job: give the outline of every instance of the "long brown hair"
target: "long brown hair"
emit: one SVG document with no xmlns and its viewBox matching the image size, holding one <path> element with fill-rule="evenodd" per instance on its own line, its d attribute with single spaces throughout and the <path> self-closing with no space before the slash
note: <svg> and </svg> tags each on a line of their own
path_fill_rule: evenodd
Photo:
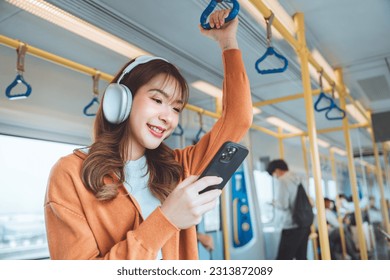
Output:
<svg viewBox="0 0 390 280">
<path fill-rule="evenodd" d="M 82 170 L 82 180 L 86 187 L 93 192 L 97 199 L 102 200 L 110 200 L 116 197 L 118 193 L 118 187 L 125 181 L 124 166 L 128 153 L 129 141 L 131 134 L 129 122 L 129 118 L 119 124 L 111 124 L 105 118 L 103 113 L 102 106 L 100 106 L 95 119 L 94 128 L 94 142 L 90 147 L 88 155 L 83 163 Z M 153 195 L 161 201 L 163 201 L 175 187 L 183 176 L 183 168 L 174 158 L 174 152 L 166 144 L 162 143 L 159 147 L 153 150 L 146 150 L 145 154 L 147 161 L 149 176 L 149 180 L 148 185 Z M 152 60 L 150 62 L 136 66 L 132 71 L 124 76 L 120 83 L 127 86 L 131 91 L 133 95 L 137 94 L 138 89 L 147 83 L 156 76 L 160 74 L 165 74 L 166 79 L 174 79 L 182 95 L 181 98 L 185 105 L 188 101 L 189 92 L 187 83 L 176 67 L 170 63 L 162 60 Z M 111 82 L 116 82 L 126 66 L 134 61 L 133 60 L 122 68 L 122 69 Z M 104 177 L 111 177 L 112 179 L 108 185 L 104 183 Z M 112 178 L 112 176 L 116 176 L 119 180 Z"/>
</svg>

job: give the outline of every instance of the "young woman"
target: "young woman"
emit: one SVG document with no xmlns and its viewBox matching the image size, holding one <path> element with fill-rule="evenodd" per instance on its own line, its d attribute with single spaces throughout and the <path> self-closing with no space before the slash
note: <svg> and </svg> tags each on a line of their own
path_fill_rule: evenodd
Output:
<svg viewBox="0 0 390 280">
<path fill-rule="evenodd" d="M 252 105 L 249 85 L 236 37 L 238 19 L 224 25 L 224 19 L 230 11 L 217 11 L 210 16 L 211 31 L 201 29 L 201 33 L 217 41 L 223 52 L 224 71 L 225 77 L 223 84 L 223 115 L 208 133 L 195 145 L 179 150 L 172 150 L 162 142 L 174 131 L 178 123 L 178 118 L 188 99 L 188 88 L 184 79 L 173 65 L 162 59 L 156 58 L 138 65 L 127 73 L 126 69 L 135 62 L 130 62 L 125 70 L 121 71 L 113 81 L 128 87 L 132 93 L 132 106 L 128 117 L 118 123 L 108 120 L 110 106 L 105 104 L 106 92 L 96 117 L 94 131 L 94 143 L 86 149 L 77 150 L 72 154 L 60 159 L 52 169 L 45 199 L 45 219 L 51 259 L 197 259 L 198 255 L 195 225 L 199 223 L 203 214 L 213 208 L 221 191 L 215 190 L 199 194 L 202 189 L 220 182 L 221 178 L 210 176 L 197 180 L 198 176 L 224 141 L 239 141 L 249 129 L 252 121 Z"/>
</svg>

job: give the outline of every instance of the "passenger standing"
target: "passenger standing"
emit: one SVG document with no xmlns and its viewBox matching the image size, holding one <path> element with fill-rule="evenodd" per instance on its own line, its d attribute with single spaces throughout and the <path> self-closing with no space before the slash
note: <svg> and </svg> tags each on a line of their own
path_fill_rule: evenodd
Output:
<svg viewBox="0 0 390 280">
<path fill-rule="evenodd" d="M 220 118 L 209 132 L 203 136 L 197 144 L 183 149 L 172 150 L 162 142 L 176 129 L 180 115 L 188 100 L 188 85 L 175 66 L 161 58 L 142 58 L 130 62 L 113 80 L 114 85 L 120 82 L 119 88 L 127 87 L 131 92 L 126 98 L 132 106 L 123 103 L 116 107 L 112 104 L 105 105 L 106 91 L 96 116 L 94 130 L 94 143 L 86 149 L 77 150 L 72 154 L 60 159 L 52 169 L 45 199 L 45 220 L 51 259 L 198 259 L 196 226 L 204 213 L 214 208 L 221 191 L 215 190 L 199 194 L 206 187 L 220 183 L 222 178 L 208 176 L 198 180 L 198 176 L 210 161 L 215 153 L 225 141 L 239 141 L 248 131 L 252 122 L 252 107 L 250 87 L 236 38 L 238 22 L 237 18 L 225 25 L 224 21 L 230 10 L 219 10 L 210 15 L 209 21 L 214 30 L 200 30 L 202 34 L 215 40 L 223 52 L 224 75 L 223 88 L 223 111 Z M 123 108 L 123 114 L 118 114 L 119 122 L 109 113 Z"/>
<path fill-rule="evenodd" d="M 293 221 L 293 210 L 296 198 L 299 183 L 301 182 L 297 175 L 290 171 L 286 162 L 281 159 L 277 159 L 270 162 L 267 168 L 267 172 L 272 176 L 277 178 L 279 187 L 274 200 L 272 204 L 282 212 L 281 218 L 282 228 L 282 233 L 276 260 L 289 260 L 293 259 L 302 260 L 307 260 L 307 245 L 310 232 L 310 227 L 300 227 Z"/>
</svg>

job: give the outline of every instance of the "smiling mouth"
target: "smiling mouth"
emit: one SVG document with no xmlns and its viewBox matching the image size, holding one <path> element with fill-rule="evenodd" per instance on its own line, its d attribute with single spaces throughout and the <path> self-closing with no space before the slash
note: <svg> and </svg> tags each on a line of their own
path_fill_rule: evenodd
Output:
<svg viewBox="0 0 390 280">
<path fill-rule="evenodd" d="M 153 134 L 160 137 L 162 136 L 162 134 L 167 130 L 160 127 L 155 126 L 148 124 L 147 125 Z"/>
</svg>

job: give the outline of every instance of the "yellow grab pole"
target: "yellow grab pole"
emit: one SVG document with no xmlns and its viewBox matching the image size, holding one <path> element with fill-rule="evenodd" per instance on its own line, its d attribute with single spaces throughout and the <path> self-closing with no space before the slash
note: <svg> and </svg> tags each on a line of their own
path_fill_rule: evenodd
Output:
<svg viewBox="0 0 390 280">
<path fill-rule="evenodd" d="M 341 240 L 342 252 L 343 258 L 346 259 L 346 255 L 347 255 L 345 238 L 343 222 L 343 217 L 341 217 L 340 211 L 340 207 L 341 205 L 339 197 L 336 195 L 335 203 L 337 214 L 339 224 L 340 240 Z M 338 194 L 337 172 L 335 159 L 334 157 L 334 153 L 333 149 L 330 149 L 330 157 L 332 176 L 333 180 L 335 183 L 336 189 L 336 193 Z"/>
<path fill-rule="evenodd" d="M 303 157 L 304 165 L 306 176 L 306 185 L 308 188 L 309 184 L 309 166 L 307 158 L 306 139 L 306 137 L 302 135 L 301 140 L 302 151 Z M 312 244 L 314 256 L 314 259 L 317 260 L 319 259 L 318 254 L 318 238 L 314 224 L 312 224 L 310 228 L 311 230 L 310 239 L 312 240 Z"/>
<path fill-rule="evenodd" d="M 383 222 L 384 227 L 387 233 L 390 233 L 388 209 L 385 197 L 384 185 L 383 180 L 383 176 L 380 159 L 379 158 L 379 154 L 377 145 L 375 141 L 375 136 L 374 138 L 372 127 L 371 130 L 371 136 L 373 144 L 373 148 L 374 152 L 376 167 L 376 173 L 377 181 L 379 186 L 380 194 L 381 198 L 380 198 L 382 214 Z"/>
<path fill-rule="evenodd" d="M 298 13 L 293 16 L 297 27 L 297 35 L 299 43 L 299 46 L 296 50 L 301 62 L 302 80 L 306 113 L 306 117 L 310 147 L 310 151 L 312 166 L 312 173 L 314 178 L 316 198 L 317 217 L 322 260 L 331 260 L 330 254 L 328 234 L 325 213 L 324 200 L 322 192 L 321 176 L 321 172 L 319 154 L 317 143 L 317 136 L 314 112 L 313 103 L 313 99 L 311 93 L 311 80 L 309 71 L 308 52 L 306 47 L 306 43 L 304 23 L 304 16 L 302 13 Z"/>
<path fill-rule="evenodd" d="M 385 143 L 382 143 L 383 156 L 384 160 L 384 170 L 385 174 L 386 182 L 388 189 L 390 186 L 390 181 L 389 183 L 390 176 L 389 171 L 389 163 L 387 147 L 386 147 Z"/>
<path fill-rule="evenodd" d="M 280 158 L 283 159 L 284 159 L 284 151 L 283 138 L 278 137 L 280 138 L 278 138 L 279 146 Z M 279 127 L 278 128 L 278 133 L 281 135 L 283 133 L 283 129 Z"/>
<path fill-rule="evenodd" d="M 252 124 L 251 128 L 253 128 L 259 131 L 263 132 L 276 138 L 279 138 L 280 137 L 278 133 L 266 128 L 253 124 Z"/>
<path fill-rule="evenodd" d="M 323 134 L 338 131 L 344 130 L 343 129 L 342 125 L 341 127 L 336 127 L 323 129 L 317 130 L 317 134 Z M 305 136 L 309 133 L 305 132 L 300 132 L 302 133 L 294 133 L 284 134 L 279 137 L 281 137 L 285 139 L 287 138 L 291 138 L 301 136 Z M 356 124 L 351 124 L 347 127 L 350 129 L 352 129 L 364 127 L 368 127 L 371 125 L 368 123 L 358 123 Z"/>
<path fill-rule="evenodd" d="M 226 260 L 230 260 L 230 241 L 229 243 L 230 238 L 229 234 L 228 223 L 227 206 L 228 208 L 226 188 L 223 189 L 220 200 L 221 206 L 221 211 L 220 216 L 221 214 L 222 228 L 223 243 L 224 259 Z M 222 114 L 222 99 L 220 98 L 216 98 L 216 111 L 218 115 Z"/>
<path fill-rule="evenodd" d="M 260 107 L 273 104 L 299 99 L 304 97 L 304 94 L 302 93 L 297 93 L 299 94 L 295 94 L 277 98 L 261 101 L 253 103 L 253 106 L 256 107 Z M 320 94 L 321 93 L 321 89 L 315 89 L 313 90 L 312 91 L 312 95 L 315 96 Z M 324 89 L 323 92 L 330 92 L 333 90 L 330 88 L 326 89 Z"/>
<path fill-rule="evenodd" d="M 346 116 L 342 121 L 344 130 L 344 134 L 348 163 L 349 176 L 350 180 L 355 216 L 359 243 L 360 255 L 362 260 L 368 260 L 366 245 L 362 224 L 362 216 L 359 204 L 359 199 L 357 187 L 356 173 L 351 142 L 349 129 L 348 126 L 348 117 Z M 339 92 L 340 94 L 340 108 L 346 112 L 346 108 L 345 91 L 343 87 L 343 91 Z M 339 67 L 335 72 L 336 76 L 340 85 L 344 85 L 342 71 Z"/>
<path fill-rule="evenodd" d="M 306 186 L 309 186 L 309 166 L 307 156 L 306 139 L 306 137 L 305 136 L 301 136 L 301 143 L 303 156 L 304 166 L 306 174 Z"/>
</svg>

